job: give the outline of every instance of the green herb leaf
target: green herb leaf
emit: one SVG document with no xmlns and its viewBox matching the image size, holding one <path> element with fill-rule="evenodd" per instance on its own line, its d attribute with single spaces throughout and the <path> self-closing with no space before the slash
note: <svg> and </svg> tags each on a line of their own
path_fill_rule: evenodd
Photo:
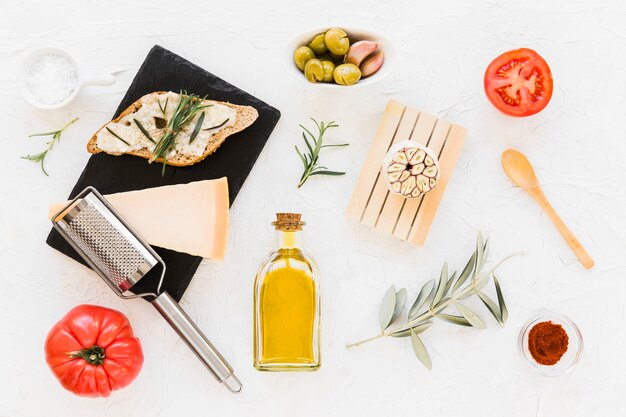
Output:
<svg viewBox="0 0 626 417">
<path fill-rule="evenodd" d="M 411 339 L 413 350 L 415 354 L 422 364 L 428 369 L 432 369 L 432 362 L 430 357 L 426 349 L 426 348 L 418 334 L 411 330 Z"/>
<path fill-rule="evenodd" d="M 200 131 L 203 122 L 205 117 L 205 113 L 201 112 L 199 117 L 193 130 L 190 136 L 189 141 L 190 145 L 193 142 Z"/>
<path fill-rule="evenodd" d="M 150 137 L 149 133 L 144 127 L 137 119 L 133 119 L 135 123 L 143 135 L 149 140 L 153 143 L 157 143 Z"/>
<path fill-rule="evenodd" d="M 500 309 L 501 319 L 501 323 L 505 324 L 508 318 L 508 310 L 506 306 L 505 302 L 501 289 L 499 281 L 494 272 L 493 277 L 497 296 Z"/>
<path fill-rule="evenodd" d="M 433 323 L 432 321 L 428 321 L 421 324 L 415 326 L 409 329 L 396 332 L 389 335 L 389 336 L 401 338 L 410 336 L 411 332 L 412 331 L 413 331 L 418 334 L 423 332 L 429 328 Z"/>
<path fill-rule="evenodd" d="M 444 289 L 444 294 L 448 294 L 449 291 L 456 277 L 457 273 L 456 270 L 452 275 L 447 281 L 445 291 Z"/>
<path fill-rule="evenodd" d="M 322 145 L 321 148 L 332 147 L 342 147 L 349 146 L 348 142 L 343 144 L 332 144 Z"/>
<path fill-rule="evenodd" d="M 455 292 L 463 285 L 474 269 L 476 257 L 476 252 L 474 252 L 472 256 L 467 263 L 461 274 L 454 285 L 452 289 L 453 294 Z"/>
<path fill-rule="evenodd" d="M 229 122 L 230 119 L 228 117 L 227 119 L 222 122 L 223 123 L 218 124 L 218 125 L 203 129 L 205 131 L 212 130 L 220 128 L 225 125 L 225 124 Z"/>
<path fill-rule="evenodd" d="M 455 303 L 455 306 L 465 319 L 474 327 L 482 329 L 486 327 L 485 323 L 470 309 L 464 305 L 459 303 Z"/>
<path fill-rule="evenodd" d="M 437 305 L 441 300 L 445 294 L 445 290 L 447 285 L 448 275 L 448 267 L 447 263 L 444 263 L 441 271 L 439 280 L 437 290 L 433 299 L 431 303 L 431 308 Z"/>
<path fill-rule="evenodd" d="M 338 176 L 345 175 L 345 172 L 331 171 L 325 170 L 321 170 L 319 171 L 315 171 L 309 174 L 309 176 L 317 175 L 321 175 Z"/>
<path fill-rule="evenodd" d="M 421 289 L 416 299 L 410 309 L 408 315 L 410 320 L 416 317 L 420 310 L 426 302 L 431 295 L 434 289 L 435 284 L 435 280 L 433 279 L 424 284 Z"/>
<path fill-rule="evenodd" d="M 405 305 L 407 296 L 407 292 L 405 288 L 403 288 L 396 293 L 396 297 L 395 306 L 391 322 L 392 323 L 399 317 Z"/>
<path fill-rule="evenodd" d="M 396 301 L 396 291 L 392 285 L 388 290 L 383 299 L 380 310 L 379 317 L 381 332 L 385 330 L 391 323 L 395 309 Z"/>
<path fill-rule="evenodd" d="M 481 300 L 497 321 L 501 324 L 503 324 L 499 308 L 498 307 L 493 300 L 487 296 L 487 295 L 480 291 L 476 291 L 476 293 Z"/>
<path fill-rule="evenodd" d="M 121 137 L 111 129 L 110 129 L 107 125 L 106 130 L 110 133 L 115 137 L 124 143 L 128 146 L 131 146 L 128 142 Z"/>
<path fill-rule="evenodd" d="M 444 321 L 457 325 L 472 327 L 472 326 L 464 317 L 443 313 L 441 313 L 436 315 L 436 317 Z"/>
</svg>

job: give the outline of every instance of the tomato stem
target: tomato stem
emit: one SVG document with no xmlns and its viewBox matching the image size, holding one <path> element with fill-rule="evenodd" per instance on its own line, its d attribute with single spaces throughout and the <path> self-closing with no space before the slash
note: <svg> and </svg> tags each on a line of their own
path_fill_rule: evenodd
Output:
<svg viewBox="0 0 626 417">
<path fill-rule="evenodd" d="M 102 365 L 106 357 L 104 348 L 94 345 L 93 347 L 77 351 L 71 353 L 71 358 L 81 358 L 91 365 L 98 366 Z"/>
</svg>

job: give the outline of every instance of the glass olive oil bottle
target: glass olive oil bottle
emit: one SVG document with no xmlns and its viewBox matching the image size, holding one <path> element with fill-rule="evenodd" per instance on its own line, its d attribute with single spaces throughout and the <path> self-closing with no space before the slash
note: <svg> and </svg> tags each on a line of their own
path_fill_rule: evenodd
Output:
<svg viewBox="0 0 626 417">
<path fill-rule="evenodd" d="M 320 298 L 316 267 L 313 260 L 302 248 L 302 227 L 305 223 L 301 221 L 301 215 L 292 213 L 277 213 L 277 221 L 272 223 L 276 229 L 276 247 L 261 266 L 256 276 L 254 287 L 254 366 L 259 371 L 314 371 L 320 368 Z"/>
</svg>

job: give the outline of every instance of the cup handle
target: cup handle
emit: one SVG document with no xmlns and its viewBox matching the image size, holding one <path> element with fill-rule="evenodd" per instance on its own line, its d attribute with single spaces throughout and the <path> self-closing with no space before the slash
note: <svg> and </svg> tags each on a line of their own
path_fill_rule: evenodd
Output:
<svg viewBox="0 0 626 417">
<path fill-rule="evenodd" d="M 108 86 L 113 84 L 116 82 L 116 78 L 113 75 L 109 74 L 107 75 L 99 76 L 95 77 L 87 78 L 81 81 L 80 87 L 83 88 L 83 87 L 95 85 L 96 86 Z"/>
</svg>

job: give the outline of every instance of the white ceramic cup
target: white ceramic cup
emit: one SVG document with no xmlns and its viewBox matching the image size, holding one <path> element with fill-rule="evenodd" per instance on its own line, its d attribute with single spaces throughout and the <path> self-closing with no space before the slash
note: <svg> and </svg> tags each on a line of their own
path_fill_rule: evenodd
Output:
<svg viewBox="0 0 626 417">
<path fill-rule="evenodd" d="M 48 110 L 58 109 L 67 105 L 73 101 L 79 93 L 82 88 L 92 85 L 107 86 L 114 84 L 116 80 L 114 76 L 110 74 L 102 76 L 87 78 L 82 76 L 79 68 L 75 60 L 66 52 L 58 48 L 50 47 L 44 47 L 33 51 L 23 60 L 18 76 L 19 88 L 22 96 L 29 104 L 39 109 Z M 63 101 L 51 105 L 40 102 L 32 93 L 29 89 L 27 83 L 27 77 L 30 69 L 36 60 L 46 54 L 54 54 L 62 56 L 68 60 L 74 67 L 76 71 L 78 81 L 72 93 Z"/>
<path fill-rule="evenodd" d="M 399 57 L 397 52 L 392 42 L 387 38 L 373 31 L 363 29 L 347 27 L 340 27 L 347 33 L 351 43 L 362 40 L 369 40 L 379 43 L 379 49 L 384 50 L 384 63 L 376 73 L 360 80 L 356 84 L 349 86 L 344 86 L 333 83 L 312 83 L 307 80 L 302 71 L 299 70 L 295 64 L 293 56 L 296 49 L 301 46 L 305 46 L 318 34 L 323 33 L 333 27 L 325 27 L 308 31 L 293 38 L 286 46 L 283 53 L 283 66 L 288 73 L 292 76 L 307 84 L 316 88 L 335 89 L 342 89 L 360 87 L 373 84 L 387 77 L 393 70 Z"/>
</svg>

